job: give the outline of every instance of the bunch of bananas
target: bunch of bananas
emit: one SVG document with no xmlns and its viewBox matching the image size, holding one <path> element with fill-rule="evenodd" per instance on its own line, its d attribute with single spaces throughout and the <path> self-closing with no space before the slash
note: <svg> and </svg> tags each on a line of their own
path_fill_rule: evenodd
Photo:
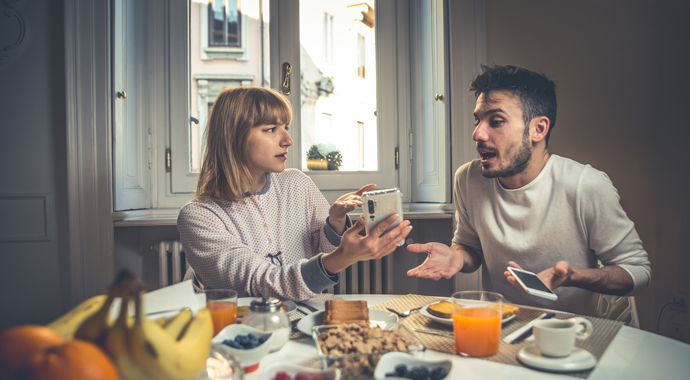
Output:
<svg viewBox="0 0 690 380">
<path fill-rule="evenodd" d="M 152 321 L 147 318 L 142 303 L 143 291 L 137 290 L 131 275 L 120 274 L 106 296 L 95 297 L 79 305 L 59 319 L 49 325 L 61 335 L 94 342 L 102 347 L 111 357 L 120 372 L 121 378 L 127 380 L 190 380 L 196 378 L 204 368 L 210 352 L 213 327 L 211 315 L 209 309 L 202 309 L 193 317 L 191 309 L 184 309 L 172 318 Z M 111 306 L 116 298 L 120 298 L 120 311 L 116 319 L 108 317 Z M 133 306 L 135 311 L 133 317 L 128 314 Z M 93 305 L 100 305 L 99 310 Z"/>
</svg>

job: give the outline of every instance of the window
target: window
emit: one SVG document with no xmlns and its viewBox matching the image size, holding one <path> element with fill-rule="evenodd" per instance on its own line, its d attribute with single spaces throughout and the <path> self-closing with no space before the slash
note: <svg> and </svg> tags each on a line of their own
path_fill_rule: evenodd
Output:
<svg viewBox="0 0 690 380">
<path fill-rule="evenodd" d="M 260 6 L 261 0 L 189 0 L 189 9 L 191 22 L 185 22 L 190 28 L 190 48 L 195 49 L 190 52 L 189 57 L 193 62 L 199 61 L 226 60 L 248 61 L 250 40 L 253 45 L 261 40 L 250 29 L 257 17 L 257 10 Z"/>
<path fill-rule="evenodd" d="M 365 59 L 366 55 L 365 46 L 365 37 L 360 34 L 357 34 L 357 75 L 362 78 L 366 78 L 366 73 L 365 71 L 366 67 L 366 63 Z"/>
<path fill-rule="evenodd" d="M 151 183 L 142 185 L 151 189 L 143 204 L 153 208 L 178 208 L 190 199 L 195 189 L 203 148 L 202 139 L 210 108 L 218 93 L 225 88 L 244 85 L 267 86 L 278 89 L 283 81 L 281 67 L 284 62 L 292 64 L 291 93 L 287 96 L 293 107 L 292 135 L 294 143 L 288 156 L 287 166 L 305 171 L 331 202 L 344 193 L 374 182 L 381 188 L 400 186 L 407 202 L 448 202 L 450 142 L 444 102 L 432 100 L 435 92 L 444 92 L 444 45 L 427 43 L 432 35 L 427 28 L 442 32 L 443 21 L 430 15 L 444 15 L 441 10 L 421 1 L 401 2 L 381 1 L 366 3 L 345 0 L 319 1 L 244 0 L 237 3 L 241 48 L 208 46 L 209 3 L 205 0 L 141 2 L 124 1 L 153 7 L 123 16 L 142 23 L 136 38 L 138 55 L 128 55 L 127 74 L 136 69 L 136 88 L 127 87 L 127 102 L 120 102 L 124 107 L 137 98 L 137 117 L 132 119 L 131 108 L 123 107 L 118 120 L 136 120 L 124 126 L 136 133 L 114 139 L 114 182 L 128 181 L 126 170 L 135 162 Z M 339 170 L 310 170 L 306 164 L 307 153 L 313 144 L 334 145 L 337 149 L 324 153 L 341 153 Z M 454 167 L 473 157 L 473 143 L 466 138 L 471 132 L 472 116 L 467 119 L 468 130 L 453 136 L 454 150 L 463 149 L 455 158 Z M 332 42 L 343 49 L 332 50 L 334 65 L 322 60 L 324 33 L 331 33 Z M 209 58 L 214 49 L 243 49 L 246 60 L 220 55 Z M 140 143 L 134 153 L 124 139 L 137 139 Z M 329 18 L 329 29 L 308 21 Z M 367 60 L 359 61 L 354 53 L 362 47 Z M 138 208 L 127 200 L 118 210 Z M 122 132 L 122 124 L 114 124 L 114 134 Z M 366 67 L 364 78 L 358 75 L 359 66 Z M 277 14 L 269 28 L 268 14 Z M 427 194 L 445 194 L 439 199 L 430 198 Z M 459 113 L 465 111 L 465 104 L 458 104 Z M 342 25 L 334 27 L 336 17 Z M 470 143 L 458 148 L 466 139 Z M 427 61 L 433 56 L 436 62 Z"/>
<path fill-rule="evenodd" d="M 322 37 L 323 35 L 323 59 L 328 62 L 333 63 L 333 31 L 334 17 L 328 13 L 324 11 L 324 19 Z"/>
<path fill-rule="evenodd" d="M 240 26 L 241 22 L 240 13 L 237 6 L 237 1 L 233 0 L 214 0 L 208 4 L 208 22 L 209 46 L 216 46 L 241 47 L 241 42 L 240 37 L 241 31 Z"/>
</svg>

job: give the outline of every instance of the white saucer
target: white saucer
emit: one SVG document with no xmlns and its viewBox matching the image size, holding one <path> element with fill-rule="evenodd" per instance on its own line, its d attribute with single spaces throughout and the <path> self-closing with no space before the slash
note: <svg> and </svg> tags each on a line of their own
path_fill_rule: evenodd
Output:
<svg viewBox="0 0 690 380">
<path fill-rule="evenodd" d="M 569 356 L 558 358 L 544 356 L 538 349 L 535 344 L 521 349 L 517 355 L 518 360 L 527 366 L 539 369 L 556 372 L 575 372 L 587 370 L 593 368 L 596 364 L 596 359 L 591 353 L 578 347 L 574 347 L 572 352 Z"/>
<path fill-rule="evenodd" d="M 431 319 L 435 322 L 446 325 L 452 326 L 453 322 L 452 318 L 443 318 L 433 315 L 428 312 L 428 306 L 439 302 L 434 302 L 434 303 L 424 306 L 420 311 L 421 314 Z M 509 321 L 514 320 L 517 314 L 514 314 L 502 319 L 502 323 L 504 324 Z"/>
<path fill-rule="evenodd" d="M 319 311 L 308 314 L 300 320 L 297 325 L 297 329 L 301 332 L 309 336 L 312 336 L 312 328 L 315 326 L 324 325 L 323 320 L 325 311 Z M 398 316 L 389 312 L 378 310 L 369 310 L 370 323 L 381 325 L 384 325 L 398 322 Z"/>
</svg>

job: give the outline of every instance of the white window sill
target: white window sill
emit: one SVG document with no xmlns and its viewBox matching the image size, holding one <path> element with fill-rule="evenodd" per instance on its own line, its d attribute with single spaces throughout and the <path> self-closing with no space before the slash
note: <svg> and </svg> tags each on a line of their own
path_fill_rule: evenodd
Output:
<svg viewBox="0 0 690 380">
<path fill-rule="evenodd" d="M 111 214 L 115 227 L 165 226 L 175 226 L 180 209 L 172 208 L 170 209 L 158 209 L 115 212 Z M 449 219 L 453 217 L 454 212 L 454 208 L 453 204 L 406 203 L 403 207 L 405 219 L 413 220 L 424 219 Z M 362 212 L 351 212 L 350 215 L 352 219 L 358 218 Z"/>
</svg>

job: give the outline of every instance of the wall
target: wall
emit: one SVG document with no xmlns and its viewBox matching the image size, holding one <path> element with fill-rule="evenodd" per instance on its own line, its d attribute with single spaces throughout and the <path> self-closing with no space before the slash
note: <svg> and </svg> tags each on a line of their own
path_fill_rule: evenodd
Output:
<svg viewBox="0 0 690 380">
<path fill-rule="evenodd" d="M 658 94 L 656 102 L 657 113 L 654 122 L 647 127 L 653 131 L 655 146 L 657 195 L 657 252 L 656 269 L 658 274 L 655 290 L 654 309 L 657 317 L 661 309 L 670 301 L 672 295 L 681 295 L 685 297 L 685 310 L 668 306 L 660 317 L 661 333 L 690 343 L 690 319 L 688 302 L 690 298 L 690 255 L 687 250 L 690 245 L 690 205 L 688 199 L 690 184 L 690 150 L 687 146 L 687 142 L 690 138 L 690 125 L 684 111 L 689 103 L 690 76 L 687 71 L 690 66 L 690 24 L 687 20 L 690 15 L 690 1 L 660 1 L 657 10 L 657 44 Z"/>
<path fill-rule="evenodd" d="M 3 290 L 0 294 L 0 329 L 19 323 L 47 323 L 69 307 L 70 285 L 67 215 L 65 92 L 64 74 L 63 1 L 49 0 L 3 2 L 0 6 L 0 54 L 5 55 L 3 48 L 16 42 L 20 35 L 19 22 L 5 13 L 11 6 L 24 21 L 26 28 L 23 41 L 18 48 L 12 50 L 6 63 L 0 66 L 0 165 L 0 211 L 3 220 L 0 224 L 0 279 Z"/>
<path fill-rule="evenodd" d="M 667 17 L 673 15 L 680 3 L 675 1 L 578 1 L 574 2 L 486 0 L 487 58 L 488 63 L 517 65 L 547 74 L 556 82 L 559 105 L 557 123 L 548 146 L 551 152 L 588 164 L 607 173 L 619 191 L 622 205 L 635 225 L 649 255 L 653 270 L 653 284 L 645 294 L 636 297 L 642 329 L 655 332 L 661 305 L 668 291 L 687 289 L 687 280 L 683 286 L 681 273 L 688 271 L 688 261 L 679 259 L 679 245 L 666 242 L 659 246 L 660 237 L 677 241 L 682 233 L 682 209 L 674 208 L 674 219 L 666 219 L 675 205 L 687 205 L 680 190 L 668 190 L 688 181 L 687 153 L 680 154 L 681 136 L 688 137 L 687 122 L 659 108 L 657 99 L 679 99 L 680 91 L 669 93 L 670 85 L 683 68 L 676 60 L 674 47 L 687 46 L 687 26 L 680 27 L 681 18 L 676 15 L 677 23 L 669 22 Z M 672 139 L 656 140 L 660 115 L 664 115 L 669 124 L 676 125 Z M 670 278 L 674 285 L 658 287 L 662 278 Z M 672 179 L 660 174 L 658 168 L 663 168 Z M 674 32 L 677 28 L 685 28 L 684 36 Z M 663 155 L 667 155 L 673 165 L 667 165 Z M 670 141 L 672 149 L 665 148 Z"/>
</svg>

